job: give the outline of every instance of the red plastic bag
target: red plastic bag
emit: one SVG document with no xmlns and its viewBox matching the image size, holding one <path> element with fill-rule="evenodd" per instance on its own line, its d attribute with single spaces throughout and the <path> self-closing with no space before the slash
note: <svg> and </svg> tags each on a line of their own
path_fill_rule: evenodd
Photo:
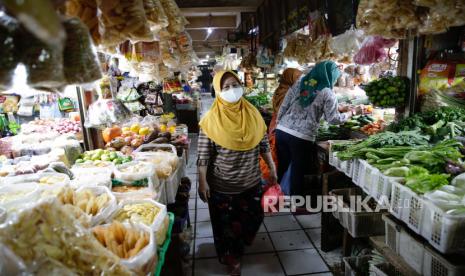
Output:
<svg viewBox="0 0 465 276">
<path fill-rule="evenodd" d="M 273 213 L 275 212 L 279 212 L 279 207 L 280 205 L 284 205 L 279 203 L 284 201 L 284 193 L 283 193 L 279 184 L 275 184 L 271 185 L 265 186 L 263 195 L 261 201 L 261 202 L 264 212 L 269 212 Z"/>
<path fill-rule="evenodd" d="M 397 41 L 393 39 L 386 39 L 379 36 L 370 36 L 372 37 L 367 37 L 363 43 L 361 48 L 359 52 L 354 56 L 354 63 L 362 65 L 369 65 L 374 63 L 378 63 L 384 61 L 388 56 L 386 49 L 394 46 Z"/>
</svg>

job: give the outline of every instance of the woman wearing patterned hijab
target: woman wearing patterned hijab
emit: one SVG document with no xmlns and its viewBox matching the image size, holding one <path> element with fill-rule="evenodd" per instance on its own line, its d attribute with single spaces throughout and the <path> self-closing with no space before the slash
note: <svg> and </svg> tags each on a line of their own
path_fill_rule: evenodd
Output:
<svg viewBox="0 0 465 276">
<path fill-rule="evenodd" d="M 278 182 L 280 182 L 286 171 L 290 168 L 290 195 L 302 195 L 305 190 L 304 186 L 304 176 L 311 173 L 310 169 L 312 160 L 310 152 L 316 139 L 321 118 L 324 118 L 329 124 L 342 124 L 352 116 L 355 112 L 340 113 L 338 109 L 338 104 L 336 96 L 332 89 L 340 75 L 340 71 L 335 63 L 331 61 L 325 61 L 317 64 L 309 73 L 294 84 L 287 94 L 280 108 L 277 120 L 276 137 L 278 160 Z"/>
</svg>

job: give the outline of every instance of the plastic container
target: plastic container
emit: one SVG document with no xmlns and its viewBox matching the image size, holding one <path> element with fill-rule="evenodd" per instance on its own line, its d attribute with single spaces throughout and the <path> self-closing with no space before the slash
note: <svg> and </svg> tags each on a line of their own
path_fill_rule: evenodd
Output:
<svg viewBox="0 0 465 276">
<path fill-rule="evenodd" d="M 163 144 L 147 143 L 149 144 L 144 144 L 139 147 L 135 150 L 134 149 L 134 153 L 152 152 L 155 151 L 166 151 L 171 152 L 177 155 L 177 153 L 176 149 L 173 145 L 169 144 Z"/>
<path fill-rule="evenodd" d="M 349 206 L 350 198 L 352 196 L 362 196 L 361 190 L 357 188 L 349 188 L 347 189 L 332 190 L 332 195 L 338 196 L 338 215 L 340 222 L 342 216 L 343 225 L 354 238 L 366 237 L 380 235 L 384 235 L 385 226 L 381 216 L 388 211 L 385 209 L 376 210 L 379 207 L 373 199 L 368 202 L 372 210 L 364 209 L 357 211 L 354 206 Z M 342 197 L 343 202 L 340 201 Z"/>
<path fill-rule="evenodd" d="M 405 203 L 405 195 L 404 191 L 406 188 L 401 184 L 395 181 L 391 181 L 391 195 L 389 212 L 395 217 L 400 220 L 406 204 Z"/>
<path fill-rule="evenodd" d="M 384 215 L 382 218 L 385 223 L 385 243 L 389 248 L 395 252 L 399 252 L 399 243 L 401 227 L 399 226 L 392 220 L 388 217 Z"/>
<path fill-rule="evenodd" d="M 154 274 L 156 276 L 160 276 L 165 260 L 166 253 L 168 249 L 171 242 L 171 236 L 175 217 L 173 213 L 169 212 L 168 211 L 169 223 L 168 229 L 167 231 L 165 241 L 162 246 L 158 247 L 158 261 Z"/>
<path fill-rule="evenodd" d="M 417 194 L 407 187 L 404 186 L 404 191 L 403 189 L 404 197 L 404 203 L 407 205 L 402 212 L 401 220 L 406 223 L 408 227 L 416 233 L 421 235 L 422 227 L 422 222 L 426 209 L 424 206 L 424 201 L 422 197 Z"/>
<path fill-rule="evenodd" d="M 362 162 L 366 163 L 364 165 L 364 170 L 361 175 L 361 181 L 359 186 L 368 194 L 370 195 L 372 194 L 373 176 L 374 175 L 380 174 L 379 170 L 375 168 L 369 164 L 365 161 Z"/>
<path fill-rule="evenodd" d="M 363 160 L 359 160 L 358 159 L 357 164 L 354 168 L 354 170 L 352 178 L 353 183 L 358 186 L 361 186 L 362 182 L 362 179 L 365 173 L 365 168 L 367 164 L 367 162 Z M 356 166 L 357 170 L 355 170 L 355 168 Z"/>
<path fill-rule="evenodd" d="M 341 163 L 342 169 L 346 176 L 352 178 L 353 170 L 353 168 L 354 160 L 348 160 Z"/>
<path fill-rule="evenodd" d="M 406 262 L 413 269 L 418 273 L 422 274 L 425 246 L 420 242 L 413 237 L 406 231 L 402 228 L 399 234 L 399 249 L 398 253 Z"/>
<path fill-rule="evenodd" d="M 352 257 L 344 257 L 343 260 L 345 268 L 344 273 L 345 276 L 354 276 L 363 275 L 360 271 L 362 267 L 366 267 L 368 266 L 368 262 L 372 259 L 372 255 L 364 255 L 366 256 Z"/>
<path fill-rule="evenodd" d="M 448 214 L 431 202 L 425 200 L 424 210 L 425 214 L 423 219 L 422 232 L 422 236 L 435 248 L 440 252 L 446 254 L 462 251 L 463 252 L 465 248 L 465 216 L 455 215 Z"/>
<path fill-rule="evenodd" d="M 330 152 L 329 155 L 328 159 L 329 165 L 333 166 L 334 168 L 335 166 L 335 160 L 337 153 L 338 152 Z"/>
<path fill-rule="evenodd" d="M 392 182 L 395 181 L 399 181 L 400 179 L 401 178 L 397 178 L 389 177 L 381 173 L 376 173 L 378 174 L 373 174 L 372 184 L 371 195 L 377 202 L 383 206 L 388 206 L 391 201 Z"/>
<path fill-rule="evenodd" d="M 355 183 L 355 179 L 358 178 L 360 168 L 361 164 L 359 159 L 354 159 L 353 161 L 351 177 L 354 183 Z"/>
<path fill-rule="evenodd" d="M 423 273 L 424 276 L 456 276 L 465 275 L 465 266 L 463 263 L 463 257 L 454 258 L 448 257 L 447 259 L 437 253 L 433 249 L 426 247 L 424 252 Z"/>
<path fill-rule="evenodd" d="M 370 276 L 403 276 L 394 266 L 388 263 L 383 263 L 381 264 L 370 265 Z"/>
</svg>

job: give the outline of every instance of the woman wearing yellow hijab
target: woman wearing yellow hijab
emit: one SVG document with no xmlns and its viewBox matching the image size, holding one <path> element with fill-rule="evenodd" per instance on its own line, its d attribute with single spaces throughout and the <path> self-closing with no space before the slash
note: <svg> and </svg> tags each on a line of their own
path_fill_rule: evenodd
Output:
<svg viewBox="0 0 465 276">
<path fill-rule="evenodd" d="M 266 130 L 266 126 L 261 115 L 257 109 L 242 97 L 243 93 L 243 88 L 237 75 L 231 71 L 220 71 L 214 76 L 213 83 L 216 95 L 213 105 L 201 121 L 198 145 L 199 195 L 204 202 L 208 202 L 216 250 L 220 262 L 230 266 L 231 275 L 240 275 L 240 259 L 244 250 L 244 245 L 250 245 L 263 220 L 263 211 L 261 205 L 261 175 L 259 165 L 259 155 L 264 158 L 270 169 L 272 176 L 272 181 L 276 182 L 276 170 L 271 155 Z"/>
</svg>

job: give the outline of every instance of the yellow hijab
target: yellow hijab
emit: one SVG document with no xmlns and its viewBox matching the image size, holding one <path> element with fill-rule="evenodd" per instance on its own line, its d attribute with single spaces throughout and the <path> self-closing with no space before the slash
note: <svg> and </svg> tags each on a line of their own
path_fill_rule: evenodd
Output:
<svg viewBox="0 0 465 276">
<path fill-rule="evenodd" d="M 222 147 L 232 150 L 239 151 L 246 151 L 255 148 L 263 138 L 266 132 L 266 125 L 259 111 L 243 97 L 236 103 L 230 103 L 226 102 L 219 97 L 219 93 L 221 93 L 221 83 L 223 76 L 227 73 L 232 74 L 240 83 L 238 75 L 231 71 L 220 71 L 215 74 L 213 81 L 213 85 L 217 96 L 208 112 L 199 123 L 202 130 L 211 140 Z"/>
</svg>

